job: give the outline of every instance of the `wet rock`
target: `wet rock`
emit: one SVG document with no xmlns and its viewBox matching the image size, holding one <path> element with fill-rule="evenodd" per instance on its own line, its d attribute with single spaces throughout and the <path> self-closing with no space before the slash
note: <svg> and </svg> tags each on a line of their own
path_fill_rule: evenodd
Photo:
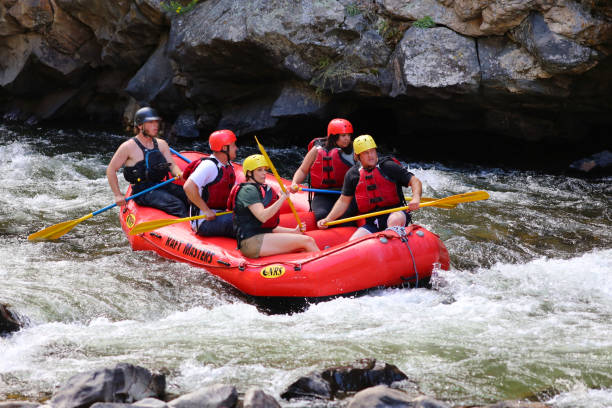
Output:
<svg viewBox="0 0 612 408">
<path fill-rule="evenodd" d="M 324 370 L 322 373 L 312 373 L 306 377 L 302 377 L 288 387 L 289 388 L 280 396 L 285 399 L 302 398 L 319 398 L 330 399 L 343 394 L 355 392 L 371 387 L 382 384 L 390 385 L 395 382 L 407 380 L 409 378 L 395 366 L 390 364 L 377 362 L 375 359 L 365 359 L 348 366 L 335 367 Z"/>
<path fill-rule="evenodd" d="M 480 407 L 473 407 L 476 408 L 547 408 L 550 406 L 545 404 L 537 402 L 521 401 L 503 401 L 493 404 Z"/>
<path fill-rule="evenodd" d="M 97 402 L 124 403 L 131 403 L 149 397 L 163 397 L 165 390 L 165 375 L 153 374 L 145 368 L 129 364 L 121 363 L 112 368 L 97 370 L 79 374 L 72 377 L 57 392 L 50 401 L 54 408 L 71 408 L 86 407 Z"/>
<path fill-rule="evenodd" d="M 596 65 L 598 56 L 597 52 L 589 47 L 583 46 L 567 38 L 557 34 L 550 30 L 543 16 L 539 13 L 533 12 L 516 28 L 512 32 L 512 37 L 526 48 L 539 62 L 546 71 L 553 74 L 564 73 L 582 73 L 590 69 Z"/>
<path fill-rule="evenodd" d="M 172 132 L 175 136 L 187 138 L 195 138 L 199 137 L 199 131 L 197 128 L 197 121 L 194 111 L 188 110 L 181 113 L 176 120 L 173 125 Z"/>
<path fill-rule="evenodd" d="M 526 49 L 504 37 L 488 37 L 478 39 L 478 52 L 481 69 L 481 83 L 487 92 L 522 94 L 542 95 L 546 96 L 565 97 L 569 96 L 569 81 L 553 78 Z"/>
<path fill-rule="evenodd" d="M 228 385 L 217 384 L 203 388 L 200 390 L 184 395 L 169 402 L 168 406 L 172 408 L 198 408 L 202 407 L 215 408 L 230 408 L 235 406 L 238 400 L 238 395 L 235 387 Z"/>
<path fill-rule="evenodd" d="M 423 29 L 412 27 L 405 33 L 396 50 L 393 62 L 395 76 L 391 96 L 406 94 L 411 95 L 433 93 L 473 93 L 478 90 L 480 78 L 480 68 L 476 51 L 476 45 L 474 40 L 460 35 L 446 28 L 441 27 L 428 29 Z"/>
<path fill-rule="evenodd" d="M 173 71 L 171 63 L 166 51 L 167 40 L 167 36 L 163 35 L 157 48 L 146 62 L 130 80 L 125 90 L 129 94 L 142 106 L 150 105 L 152 101 L 154 101 L 158 94 L 168 88 L 173 86 Z"/>
<path fill-rule="evenodd" d="M 596 172 L 608 169 L 609 170 L 612 166 L 612 152 L 605 150 L 583 159 L 578 160 L 569 165 L 570 169 L 578 171 L 584 173 L 596 173 Z"/>
<path fill-rule="evenodd" d="M 478 36 L 486 34 L 480 28 L 481 21 L 477 18 L 480 10 L 478 7 L 476 12 L 469 12 L 462 15 L 456 13 L 452 3 L 448 4 L 434 0 L 415 0 L 411 1 L 397 0 L 383 0 L 382 4 L 386 12 L 397 18 L 406 19 L 414 21 L 429 16 L 437 24 L 445 26 L 461 34 L 473 36 Z"/>
<path fill-rule="evenodd" d="M 331 387 L 328 381 L 324 380 L 319 373 L 311 373 L 310 375 L 300 378 L 289 386 L 285 392 L 281 394 L 281 398 L 288 400 L 295 399 L 332 399 L 332 394 Z"/>
<path fill-rule="evenodd" d="M 7 12 L 9 14 L 23 27 L 29 30 L 40 31 L 44 31 L 53 22 L 53 10 L 49 0 L 22 0 L 15 3 Z"/>
<path fill-rule="evenodd" d="M 0 336 L 5 336 L 13 332 L 20 330 L 21 326 L 20 320 L 18 315 L 11 311 L 6 304 L 0 304 Z"/>
<path fill-rule="evenodd" d="M 40 404 L 35 402 L 23 401 L 7 401 L 5 402 L 0 402 L 0 408 L 34 408 L 39 407 L 42 405 Z"/>
<path fill-rule="evenodd" d="M 380 362 L 374 359 L 365 359 L 348 366 L 332 368 L 323 371 L 321 375 L 330 385 L 333 395 L 342 392 L 355 392 L 367 388 L 382 384 L 389 385 L 395 382 L 407 380 L 409 378 L 394 365 Z"/>
<path fill-rule="evenodd" d="M 326 95 L 318 95 L 315 90 L 298 81 L 285 84 L 279 96 L 274 102 L 271 111 L 271 116 L 276 117 L 294 116 L 314 114 L 320 110 L 329 99 Z"/>
<path fill-rule="evenodd" d="M 133 407 L 146 408 L 167 408 L 167 403 L 161 400 L 154 398 L 147 398 L 140 400 L 130 405 Z"/>
<path fill-rule="evenodd" d="M 386 407 L 403 408 L 414 408 L 412 401 L 412 397 L 407 393 L 397 390 L 389 388 L 383 385 L 380 385 L 375 387 L 369 388 L 362 391 L 358 392 L 350 402 L 348 406 L 350 408 L 363 408 L 378 407 L 382 408 Z"/>
<path fill-rule="evenodd" d="M 612 21 L 607 21 L 601 17 L 592 14 L 593 7 L 587 6 L 586 2 L 580 2 L 569 0 L 556 0 L 551 8 L 543 13 L 543 17 L 550 30 L 555 33 L 584 45 L 589 46 L 595 46 L 609 42 L 612 34 Z"/>
<path fill-rule="evenodd" d="M 276 125 L 278 119 L 272 116 L 271 112 L 274 101 L 270 96 L 259 100 L 253 100 L 247 103 L 240 105 L 229 106 L 223 113 L 218 125 L 219 129 L 232 129 L 238 135 L 244 133 L 255 132 L 272 128 Z"/>
<path fill-rule="evenodd" d="M 243 408 L 280 408 L 279 403 L 271 396 L 263 391 L 259 389 L 251 388 L 246 393 L 243 400 Z"/>
</svg>

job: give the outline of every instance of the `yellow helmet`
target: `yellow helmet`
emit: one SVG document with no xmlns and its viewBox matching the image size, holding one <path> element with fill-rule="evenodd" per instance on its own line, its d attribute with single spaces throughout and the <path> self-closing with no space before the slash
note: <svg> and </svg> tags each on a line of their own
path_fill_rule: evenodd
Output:
<svg viewBox="0 0 612 408">
<path fill-rule="evenodd" d="M 252 171 L 260 167 L 268 167 L 268 164 L 264 156 L 260 154 L 251 155 L 244 159 L 242 166 L 243 166 L 243 171 L 246 177 L 248 171 Z"/>
<path fill-rule="evenodd" d="M 355 154 L 359 154 L 367 150 L 378 147 L 371 136 L 366 134 L 367 135 L 362 135 L 357 137 L 353 142 L 353 149 Z"/>
</svg>

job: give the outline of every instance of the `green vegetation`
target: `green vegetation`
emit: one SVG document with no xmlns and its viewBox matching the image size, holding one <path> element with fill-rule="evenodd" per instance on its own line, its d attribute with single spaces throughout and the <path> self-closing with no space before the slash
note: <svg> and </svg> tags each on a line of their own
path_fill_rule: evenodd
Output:
<svg viewBox="0 0 612 408">
<path fill-rule="evenodd" d="M 317 68 L 318 69 L 320 70 L 325 69 L 332 63 L 331 59 L 328 57 L 323 57 L 318 61 Z"/>
<path fill-rule="evenodd" d="M 174 0 L 163 0 L 160 4 L 163 10 L 172 16 L 186 13 L 192 10 L 199 1 L 200 0 L 192 0 L 186 5 L 181 2 Z"/>
<path fill-rule="evenodd" d="M 388 20 L 383 18 L 382 18 L 377 21 L 376 28 L 379 34 L 385 41 L 389 45 L 394 45 L 400 40 L 403 33 L 402 29 Z"/>
<path fill-rule="evenodd" d="M 343 61 L 333 63 L 327 58 L 325 58 L 321 61 L 326 61 L 324 68 L 320 62 L 319 65 L 321 72 L 314 76 L 310 82 L 311 85 L 316 86 L 316 93 L 320 96 L 327 88 L 332 94 L 342 89 L 343 83 L 348 78 L 354 73 L 354 69 L 347 63 Z"/>
<path fill-rule="evenodd" d="M 362 9 L 357 5 L 354 3 L 352 3 L 346 6 L 345 7 L 345 11 L 346 15 L 350 17 L 358 15 L 362 13 Z"/>
<path fill-rule="evenodd" d="M 411 25 L 418 28 L 420 28 L 425 29 L 434 27 L 437 25 L 436 24 L 430 16 L 426 16 L 416 21 Z"/>
</svg>

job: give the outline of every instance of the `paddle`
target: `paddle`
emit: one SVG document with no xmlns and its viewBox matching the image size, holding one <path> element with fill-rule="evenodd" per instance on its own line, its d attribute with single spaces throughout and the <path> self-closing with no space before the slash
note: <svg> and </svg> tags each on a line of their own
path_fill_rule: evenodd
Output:
<svg viewBox="0 0 612 408">
<path fill-rule="evenodd" d="M 175 154 L 175 155 L 183 160 L 188 163 L 191 163 L 191 160 L 190 160 L 172 148 L 169 148 L 171 152 L 171 153 Z"/>
<path fill-rule="evenodd" d="M 315 192 L 327 194 L 341 194 L 341 191 L 336 190 L 332 190 L 320 189 L 312 188 L 300 187 L 300 190 L 311 192 Z M 455 208 L 457 204 L 439 204 L 434 207 L 448 209 Z M 439 199 L 426 197 L 421 197 L 421 202 L 429 202 L 438 200 Z M 406 201 L 409 201 L 413 198 L 409 196 L 404 196 Z"/>
<path fill-rule="evenodd" d="M 153 230 L 177 223 L 201 219 L 206 219 L 206 215 L 195 216 L 175 219 L 162 219 L 139 223 L 132 228 L 129 233 L 131 235 L 135 235 Z M 227 211 L 216 213 L 216 217 L 217 216 L 234 213 L 233 211 Z"/>
<path fill-rule="evenodd" d="M 455 195 L 429 202 L 424 203 L 420 203 L 419 207 L 424 207 L 435 206 L 441 204 L 456 204 L 466 202 L 471 202 L 481 200 L 485 200 L 489 198 L 489 194 L 485 191 L 475 191 L 466 193 Z M 398 211 L 403 211 L 409 209 L 409 205 L 401 207 L 378 211 L 333 221 L 324 224 L 329 226 L 361 219 L 390 213 Z"/>
<path fill-rule="evenodd" d="M 283 192 L 287 193 L 285 186 L 280 177 L 272 162 L 266 152 L 264 148 L 259 142 L 255 135 L 255 140 L 258 146 L 260 151 L 266 160 L 278 183 Z M 298 225 L 299 225 L 301 229 L 303 225 L 297 213 L 289 196 L 287 196 L 287 201 L 294 216 L 296 220 Z"/>
<path fill-rule="evenodd" d="M 37 240 L 43 240 L 48 239 L 53 240 L 62 236 L 68 232 L 81 222 L 110 209 L 116 206 L 118 204 L 114 203 L 113 204 L 91 213 L 77 219 L 63 222 L 46 228 L 28 236 L 28 240 L 32 241 Z M 131 196 L 126 198 L 126 202 L 141 195 L 145 194 L 151 191 L 179 179 L 175 177 L 151 187 Z"/>
</svg>

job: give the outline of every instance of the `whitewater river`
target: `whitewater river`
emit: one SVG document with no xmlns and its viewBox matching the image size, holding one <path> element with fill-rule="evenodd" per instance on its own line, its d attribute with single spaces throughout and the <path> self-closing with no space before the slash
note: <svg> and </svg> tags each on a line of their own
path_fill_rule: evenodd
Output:
<svg viewBox="0 0 612 408">
<path fill-rule="evenodd" d="M 612 407 L 612 178 L 586 180 L 531 172 L 419 162 L 404 156 L 412 171 L 423 181 L 425 196 L 440 197 L 482 189 L 489 191 L 491 200 L 461 205 L 453 210 L 425 208 L 414 215 L 414 221 L 439 234 L 450 252 L 451 270 L 441 272 L 438 289 L 385 290 L 357 298 L 344 298 L 318 304 L 293 315 L 271 315 L 260 312 L 236 292 L 201 269 L 163 259 L 152 252 L 132 252 L 119 224 L 116 207 L 84 222 L 56 242 L 27 242 L 27 235 L 48 226 L 88 214 L 114 202 L 105 177 L 105 165 L 125 136 L 108 133 L 39 129 L 27 130 L 0 125 L 0 292 L 0 301 L 30 320 L 26 328 L 8 338 L 0 338 L 0 401 L 18 395 L 42 400 L 74 374 L 126 362 L 166 372 L 169 392 L 184 394 L 207 384 L 230 383 L 244 393 L 251 385 L 262 388 L 288 407 L 309 406 L 303 402 L 286 403 L 278 396 L 301 375 L 368 357 L 394 364 L 418 384 L 421 392 L 454 405 L 486 404 L 501 400 L 529 398 L 546 402 L 556 407 Z M 305 153 L 304 148 L 268 150 L 283 176 L 290 177 Z M 173 145 L 176 149 L 205 149 L 205 143 Z M 241 149 L 239 159 L 255 152 L 254 146 Z"/>
</svg>

